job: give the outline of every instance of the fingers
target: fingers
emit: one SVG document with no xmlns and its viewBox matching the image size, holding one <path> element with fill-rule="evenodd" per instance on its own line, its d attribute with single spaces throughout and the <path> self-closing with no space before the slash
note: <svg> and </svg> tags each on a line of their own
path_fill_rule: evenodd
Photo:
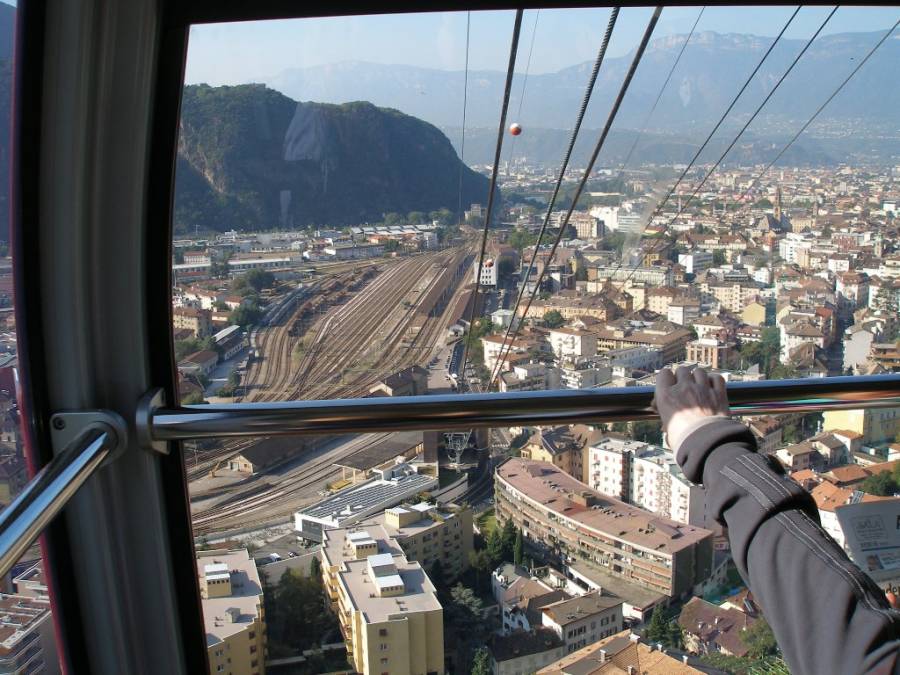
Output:
<svg viewBox="0 0 900 675">
<path fill-rule="evenodd" d="M 693 377 L 695 381 L 699 386 L 704 387 L 709 387 L 710 385 L 709 376 L 703 368 L 697 367 L 692 372 Z"/>
<path fill-rule="evenodd" d="M 670 387 L 674 385 L 676 381 L 671 369 L 667 368 L 663 368 L 656 374 L 656 385 L 657 389 Z"/>
<path fill-rule="evenodd" d="M 692 369 L 686 366 L 680 366 L 675 372 L 675 378 L 678 384 L 686 384 L 692 380 Z"/>
<path fill-rule="evenodd" d="M 714 393 L 716 405 L 721 407 L 720 412 L 728 414 L 729 410 L 729 406 L 726 387 L 726 383 L 724 379 L 721 375 L 714 375 L 710 377 L 710 385 Z"/>
<path fill-rule="evenodd" d="M 709 381 L 710 385 L 716 394 L 721 396 L 727 399 L 726 386 L 725 379 L 720 375 L 716 374 L 709 377 Z"/>
</svg>

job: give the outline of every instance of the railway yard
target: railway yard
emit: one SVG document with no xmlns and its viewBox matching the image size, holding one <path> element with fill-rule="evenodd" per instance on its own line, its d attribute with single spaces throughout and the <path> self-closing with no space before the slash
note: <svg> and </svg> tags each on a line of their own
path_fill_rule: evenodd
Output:
<svg viewBox="0 0 900 675">
<path fill-rule="evenodd" d="M 413 365 L 425 366 L 435 353 L 444 347 L 448 327 L 461 315 L 469 298 L 464 277 L 470 270 L 473 254 L 469 249 L 455 248 L 367 265 L 346 266 L 274 300 L 262 323 L 251 332 L 250 345 L 253 355 L 242 381 L 245 402 L 365 396 L 381 378 Z M 210 480 L 231 458 L 264 441 L 260 439 L 225 440 L 197 452 L 186 451 L 186 471 L 191 484 L 194 530 L 196 536 L 211 536 L 220 532 L 266 526 L 319 499 L 322 491 L 340 475 L 334 463 L 351 457 L 390 434 L 331 437 L 292 453 L 289 459 L 261 473 L 218 484 Z"/>
<path fill-rule="evenodd" d="M 385 267 L 343 272 L 311 285 L 302 301 L 273 324 L 256 330 L 251 337 L 251 347 L 257 356 L 250 365 L 244 381 L 245 402 L 365 396 L 380 378 L 413 365 L 426 363 L 446 332 L 450 311 L 470 254 L 456 248 L 441 252 L 411 257 Z"/>
</svg>

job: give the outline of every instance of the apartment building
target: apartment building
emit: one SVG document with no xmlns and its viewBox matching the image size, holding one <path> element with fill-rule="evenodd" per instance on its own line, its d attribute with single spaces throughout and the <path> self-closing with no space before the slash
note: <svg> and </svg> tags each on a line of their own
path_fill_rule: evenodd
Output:
<svg viewBox="0 0 900 675">
<path fill-rule="evenodd" d="M 594 329 L 597 339 L 598 348 L 600 352 L 638 347 L 658 350 L 662 362 L 667 363 L 682 360 L 685 354 L 685 345 L 693 336 L 689 330 L 666 321 L 648 322 L 616 321 L 604 327 Z"/>
<path fill-rule="evenodd" d="M 593 280 L 603 280 L 608 279 L 614 283 L 629 280 L 648 283 L 653 286 L 667 286 L 672 284 L 673 278 L 671 267 L 663 266 L 642 266 L 597 264 L 588 267 L 588 279 Z"/>
<path fill-rule="evenodd" d="M 622 630 L 624 625 L 622 599 L 595 591 L 583 595 L 558 601 L 542 608 L 542 625 L 551 630 L 566 644 L 566 653 L 571 653 L 581 648 Z"/>
<path fill-rule="evenodd" d="M 397 542 L 409 561 L 418 561 L 426 571 L 433 569 L 434 564 L 439 562 L 446 580 L 452 581 L 469 569 L 469 554 L 473 549 L 473 519 L 471 509 L 451 504 L 437 505 L 425 502 L 406 504 L 386 509 L 383 514 L 363 522 L 360 526 L 378 525 Z"/>
<path fill-rule="evenodd" d="M 691 483 L 685 477 L 671 452 L 660 447 L 638 441 L 611 437 L 606 437 L 586 448 L 585 473 L 587 486 L 604 494 L 630 503 L 675 521 L 700 526 L 705 524 L 705 503 L 702 488 Z"/>
<path fill-rule="evenodd" d="M 197 564 L 202 606 L 206 631 L 210 675 L 264 675 L 266 656 L 266 630 L 262 587 L 256 565 L 246 549 L 227 551 L 198 551 Z"/>
<path fill-rule="evenodd" d="M 483 360 L 486 368 L 491 371 L 495 370 L 502 351 L 504 362 L 504 371 L 511 360 L 520 355 L 524 355 L 536 346 L 534 341 L 518 338 L 504 342 L 504 335 L 489 335 L 481 338 L 481 342 L 483 350 Z"/>
<path fill-rule="evenodd" d="M 719 369 L 728 368 L 736 349 L 736 343 L 729 341 L 724 341 L 711 336 L 691 341 L 686 344 L 686 361 L 693 362 L 708 368 Z"/>
<path fill-rule="evenodd" d="M 210 310 L 190 307 L 177 307 L 173 309 L 173 328 L 175 331 L 182 330 L 187 330 L 191 332 L 194 337 L 201 338 L 207 337 L 213 333 L 213 329 Z"/>
<path fill-rule="evenodd" d="M 50 675 L 61 673 L 60 669 L 50 603 L 48 598 L 36 598 L 19 595 L 0 594 L 0 673 L 21 674 L 40 673 Z"/>
<path fill-rule="evenodd" d="M 552 375 L 553 368 L 539 362 L 519 363 L 513 366 L 511 370 L 499 373 L 498 379 L 500 392 L 515 391 L 542 391 L 553 387 L 555 379 Z"/>
<path fill-rule="evenodd" d="M 40 560 L 17 576 L 12 581 L 14 590 L 16 595 L 33 598 L 49 600 L 49 592 L 44 571 L 43 561 Z"/>
<path fill-rule="evenodd" d="M 826 411 L 823 415 L 823 431 L 830 431 L 840 430 L 850 432 L 861 436 L 863 445 L 876 445 L 880 443 L 892 442 L 900 432 L 900 408 L 886 408 L 882 409 L 848 410 L 834 410 Z"/>
<path fill-rule="evenodd" d="M 669 656 L 655 646 L 647 645 L 639 641 L 639 636 L 628 631 L 623 631 L 565 656 L 559 660 L 537 671 L 537 675 L 598 675 L 602 674 L 657 675 L 701 675 L 704 671 L 698 670 L 688 665 L 681 660 Z"/>
<path fill-rule="evenodd" d="M 438 479 L 425 472 L 419 472 L 421 465 L 402 462 L 398 464 L 372 468 L 372 477 L 361 483 L 349 486 L 296 513 L 294 519 L 298 538 L 321 543 L 325 529 L 347 527 L 381 513 L 386 509 L 411 499 L 422 492 L 438 487 Z"/>
<path fill-rule="evenodd" d="M 589 431 L 586 427 L 581 427 L 582 433 L 577 436 L 568 426 L 539 428 L 535 431 L 520 451 L 523 458 L 549 463 L 561 469 L 571 476 L 580 479 L 583 475 L 583 450 L 585 443 L 586 437 L 598 432 Z"/>
<path fill-rule="evenodd" d="M 495 472 L 495 505 L 498 523 L 510 519 L 521 529 L 529 545 L 537 548 L 546 556 L 559 562 L 578 562 L 624 581 L 672 597 L 685 595 L 709 577 L 712 565 L 712 532 L 662 517 L 593 490 L 551 464 L 514 457 L 500 465 Z"/>
<path fill-rule="evenodd" d="M 333 609 L 338 616 L 349 659 L 357 672 L 367 675 L 389 672 L 393 675 L 414 675 L 444 672 L 443 619 L 442 608 L 435 594 L 435 588 L 420 564 L 407 559 L 396 540 L 380 524 L 363 528 L 326 530 L 321 551 L 324 587 Z"/>
<path fill-rule="evenodd" d="M 532 673 L 541 668 L 556 661 L 565 655 L 565 645 L 551 629 L 539 628 L 531 631 L 519 631 L 506 635 L 495 635 L 491 638 L 490 647 L 493 675 L 521 675 L 525 673 Z"/>
<path fill-rule="evenodd" d="M 701 303 L 699 299 L 684 296 L 680 296 L 671 300 L 666 314 L 667 320 L 673 323 L 685 326 L 691 325 L 699 318 L 701 309 Z"/>
<path fill-rule="evenodd" d="M 678 262 L 685 267 L 686 272 L 692 274 L 697 275 L 702 273 L 713 267 L 713 255 L 710 251 L 696 250 L 690 253 L 678 255 Z"/>
<path fill-rule="evenodd" d="M 753 301 L 761 292 L 761 285 L 755 282 L 747 281 L 741 282 L 704 283 L 700 285 L 700 290 L 717 301 L 722 308 L 734 313 L 740 313 L 746 305 Z"/>
<path fill-rule="evenodd" d="M 498 279 L 498 267 L 492 258 L 488 258 L 482 262 L 480 272 L 481 272 L 480 285 L 484 287 L 496 287 Z M 476 258 L 472 268 L 472 279 L 473 283 L 479 282 L 478 276 L 479 272 L 479 264 Z"/>
<path fill-rule="evenodd" d="M 590 317 L 603 321 L 611 321 L 621 316 L 629 310 L 623 310 L 614 300 L 602 295 L 595 295 L 591 296 L 565 297 L 553 297 L 547 300 L 535 300 L 527 310 L 524 306 L 519 310 L 525 318 L 542 318 L 547 312 L 556 311 L 567 321 L 581 317 Z"/>
<path fill-rule="evenodd" d="M 584 357 L 590 357 L 597 354 L 597 337 L 589 331 L 570 327 L 561 327 L 551 330 L 549 335 L 551 348 L 557 359 Z"/>
</svg>

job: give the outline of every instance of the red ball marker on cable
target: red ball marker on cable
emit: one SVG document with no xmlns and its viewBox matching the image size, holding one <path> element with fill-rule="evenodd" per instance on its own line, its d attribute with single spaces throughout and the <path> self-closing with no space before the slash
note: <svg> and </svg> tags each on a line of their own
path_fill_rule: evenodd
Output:
<svg viewBox="0 0 900 675">
<path fill-rule="evenodd" d="M 516 136 L 520 135 L 522 132 L 522 127 L 518 123 L 514 123 L 509 127 L 509 131 L 511 135 Z"/>
</svg>

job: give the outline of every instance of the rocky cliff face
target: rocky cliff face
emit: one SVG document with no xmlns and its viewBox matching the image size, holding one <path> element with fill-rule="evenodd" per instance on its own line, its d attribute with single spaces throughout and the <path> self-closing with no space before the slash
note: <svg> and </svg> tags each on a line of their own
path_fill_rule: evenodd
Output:
<svg viewBox="0 0 900 675">
<path fill-rule="evenodd" d="M 462 206 L 487 199 L 488 179 L 462 166 L 448 139 L 436 127 L 399 112 L 360 102 L 338 105 L 296 102 L 262 85 L 220 87 L 186 86 L 183 101 L 176 180 L 175 223 L 177 230 L 245 228 L 299 227 L 306 225 L 344 225 L 381 220 L 383 213 L 458 209 L 460 169 L 462 167 Z"/>
</svg>

